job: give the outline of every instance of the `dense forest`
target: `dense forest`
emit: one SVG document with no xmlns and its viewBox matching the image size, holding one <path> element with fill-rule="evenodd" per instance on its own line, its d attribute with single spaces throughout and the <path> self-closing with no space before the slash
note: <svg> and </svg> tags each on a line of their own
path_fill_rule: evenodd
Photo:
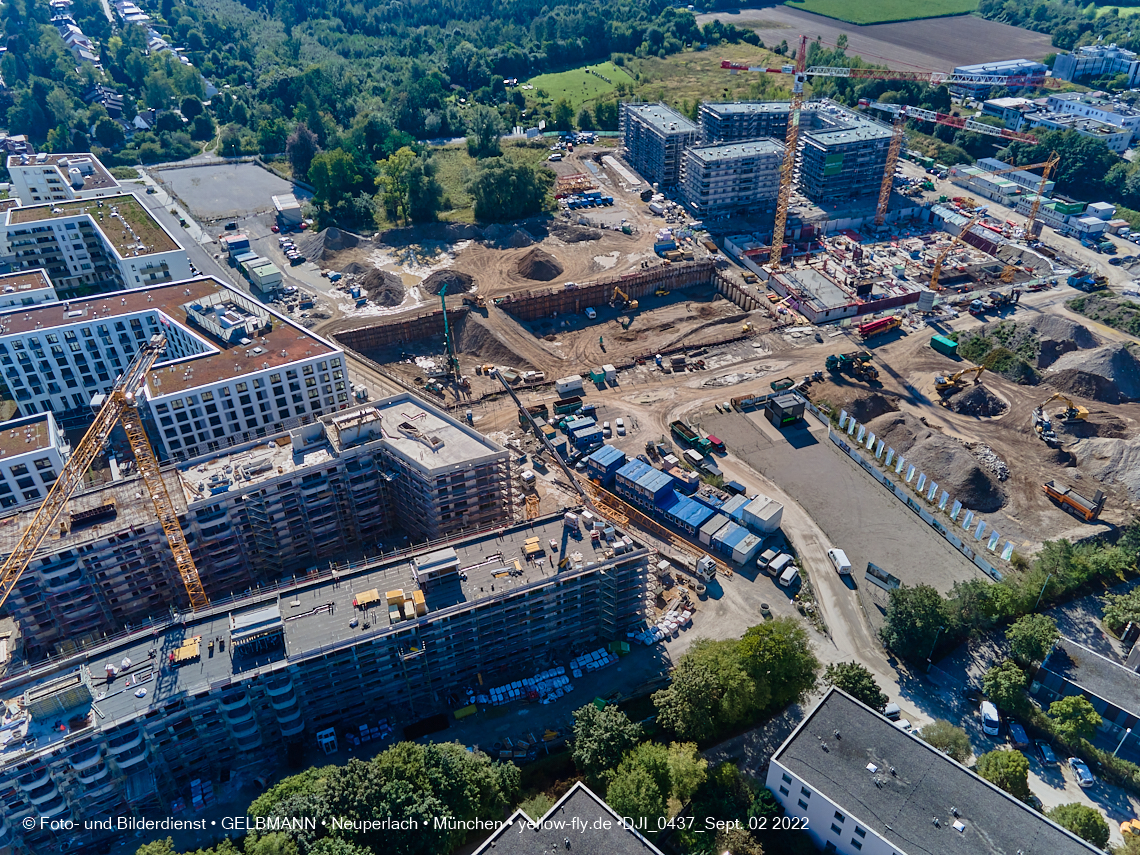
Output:
<svg viewBox="0 0 1140 855">
<path fill-rule="evenodd" d="M 1132 50 L 1140 50 L 1140 27 L 1134 27 L 1129 16 L 1120 14 L 1118 7 L 1135 5 L 1128 0 L 1102 10 L 1092 2 L 1083 4 L 1069 0 L 1038 0 L 1032 3 L 1021 0 L 980 0 L 977 12 L 983 17 L 1051 35 L 1053 45 L 1061 50 L 1070 50 L 1080 45 L 1094 44 L 1099 38 L 1106 43 L 1112 42 Z"/>
</svg>

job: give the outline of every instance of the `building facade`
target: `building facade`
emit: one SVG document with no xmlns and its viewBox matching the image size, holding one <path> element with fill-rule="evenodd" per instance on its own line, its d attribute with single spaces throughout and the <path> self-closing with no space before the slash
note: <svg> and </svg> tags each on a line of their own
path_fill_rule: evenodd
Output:
<svg viewBox="0 0 1140 855">
<path fill-rule="evenodd" d="M 1054 76 L 1067 81 L 1077 81 L 1111 75 L 1126 75 L 1128 87 L 1135 87 L 1140 79 L 1140 57 L 1135 52 L 1119 47 L 1115 44 L 1098 44 L 1079 47 L 1071 53 L 1059 54 L 1055 59 L 1053 69 Z"/>
<path fill-rule="evenodd" d="M 760 216 L 770 209 L 774 211 L 779 190 L 780 170 L 784 155 L 784 146 L 772 138 L 740 142 L 695 146 L 687 149 L 684 154 L 681 193 L 684 203 L 693 214 L 700 217 L 717 217 L 743 211 Z"/>
<path fill-rule="evenodd" d="M 1058 93 L 1048 96 L 1045 105 L 1046 110 L 1061 114 L 1083 117 L 1128 130 L 1134 139 L 1140 129 L 1140 111 L 1125 102 L 1094 93 Z"/>
<path fill-rule="evenodd" d="M 805 195 L 817 203 L 832 204 L 862 197 L 878 195 L 885 170 L 893 131 L 890 127 L 835 104 L 826 103 L 817 105 L 813 112 L 815 129 L 802 134 L 800 185 Z"/>
<path fill-rule="evenodd" d="M 48 154 L 25 154 L 11 154 L 7 159 L 7 166 L 10 177 L 11 190 L 22 206 L 31 206 L 45 203 L 116 196 L 122 193 L 121 185 L 92 153 Z"/>
<path fill-rule="evenodd" d="M 58 300 L 56 291 L 45 271 L 40 269 L 12 273 L 0 274 L 0 312 L 11 309 L 28 307 L 42 303 L 54 302 Z"/>
<path fill-rule="evenodd" d="M 698 137 L 698 128 L 681 114 L 662 104 L 648 104 L 638 105 L 623 103 L 620 108 L 620 128 L 625 159 L 647 182 L 658 184 L 662 187 L 670 187 L 680 182 L 683 156 L 685 149 L 695 144 Z"/>
<path fill-rule="evenodd" d="M 1026 116 L 1030 128 L 1043 128 L 1049 130 L 1072 130 L 1081 135 L 1101 141 L 1111 150 L 1122 155 L 1130 146 L 1133 133 L 1130 129 L 1107 123 L 1096 119 L 1068 113 L 1062 113 L 1050 111 L 1039 111 Z"/>
<path fill-rule="evenodd" d="M 750 102 L 705 102 L 701 104 L 699 112 L 701 143 L 707 145 L 718 143 L 766 138 L 781 140 L 785 138 L 791 106 L 789 101 L 754 101 Z"/>
<path fill-rule="evenodd" d="M 840 690 L 832 687 L 773 755 L 765 782 L 786 811 L 786 817 L 798 821 L 820 850 L 848 855 L 920 855 L 949 852 L 965 855 L 992 855 L 996 852 L 1038 852 L 1053 855 L 1095 855 L 1101 851 L 973 772 Z"/>
<path fill-rule="evenodd" d="M 1026 59 L 1014 59 L 1002 61 L 961 66 L 953 68 L 953 74 L 967 76 L 971 75 L 1009 78 L 1005 87 L 1011 90 L 1038 88 L 1043 85 L 1049 69 L 1043 63 Z M 980 100 L 987 99 L 993 88 L 993 84 L 985 83 L 957 83 L 951 86 L 951 93 L 958 95 L 963 95 Z"/>
<path fill-rule="evenodd" d="M 0 508 L 13 508 L 34 503 L 37 507 L 54 484 L 70 454 L 70 447 L 50 412 L 9 420 L 0 425 Z"/>
<path fill-rule="evenodd" d="M 561 514 L 454 542 L 441 553 L 404 555 L 213 607 L 190 618 L 167 622 L 38 669 L 15 674 L 0 684 L 10 738 L 0 750 L 0 844 L 17 855 L 42 855 L 96 842 L 100 834 L 84 829 L 81 821 L 110 815 L 173 814 L 177 803 L 188 806 L 196 784 L 217 786 L 235 770 L 256 770 L 277 759 L 280 745 L 321 735 L 324 740 L 376 731 L 381 718 L 398 727 L 447 709 L 449 696 L 534 674 L 539 662 L 568 661 L 574 653 L 620 637 L 644 621 L 650 551 L 638 543 L 630 550 L 567 531 Z M 560 554 L 584 552 L 561 567 L 535 561 L 527 539 L 563 539 Z M 415 597 L 423 605 L 413 613 L 389 609 L 381 594 Z M 39 819 L 74 819 L 76 827 L 66 830 L 39 825 Z M 36 829 L 28 833 L 22 824 L 30 817 Z"/>
<path fill-rule="evenodd" d="M 84 199 L 37 206 L 10 208 L 0 216 L 0 257 L 6 258 L 15 271 L 43 268 L 62 297 L 166 283 L 189 278 L 192 274 L 186 252 L 133 196 L 123 194 L 94 199 Z"/>
</svg>

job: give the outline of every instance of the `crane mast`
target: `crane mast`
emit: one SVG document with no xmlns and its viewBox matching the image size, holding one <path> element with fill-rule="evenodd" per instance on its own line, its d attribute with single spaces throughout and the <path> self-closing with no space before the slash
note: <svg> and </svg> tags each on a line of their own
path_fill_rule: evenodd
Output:
<svg viewBox="0 0 1140 855">
<path fill-rule="evenodd" d="M 135 402 L 135 395 L 145 381 L 146 375 L 166 346 L 166 335 L 158 334 L 142 346 L 116 381 L 90 427 L 72 454 L 15 548 L 0 568 L 0 607 L 7 600 L 46 537 L 55 527 L 68 501 L 82 485 L 86 472 L 108 439 L 116 423 L 121 421 L 168 541 L 192 609 L 201 609 L 209 604 L 197 570 L 160 471 L 159 465 L 144 431 Z"/>
</svg>

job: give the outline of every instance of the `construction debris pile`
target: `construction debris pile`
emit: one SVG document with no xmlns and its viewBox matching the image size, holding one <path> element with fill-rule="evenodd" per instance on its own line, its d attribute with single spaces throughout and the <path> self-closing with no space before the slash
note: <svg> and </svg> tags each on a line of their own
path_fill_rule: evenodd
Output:
<svg viewBox="0 0 1140 855">
<path fill-rule="evenodd" d="M 1009 477 L 1009 469 L 1007 464 L 987 445 L 978 445 L 973 448 L 973 454 L 978 460 L 1002 482 L 1006 481 Z"/>
<path fill-rule="evenodd" d="M 976 383 L 949 399 L 947 405 L 950 409 L 959 414 L 980 417 L 991 417 L 1000 415 L 1008 409 L 1007 403 L 988 389 L 984 384 Z"/>
<path fill-rule="evenodd" d="M 1086 351 L 1065 354 L 1054 363 L 1047 376 L 1050 383 L 1066 393 L 1113 404 L 1140 399 L 1140 360 L 1135 347 L 1127 344 L 1112 344 Z"/>
</svg>

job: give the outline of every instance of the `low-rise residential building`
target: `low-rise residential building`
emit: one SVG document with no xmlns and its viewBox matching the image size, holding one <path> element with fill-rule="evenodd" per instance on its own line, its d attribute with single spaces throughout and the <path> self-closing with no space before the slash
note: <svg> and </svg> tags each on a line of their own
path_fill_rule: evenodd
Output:
<svg viewBox="0 0 1140 855">
<path fill-rule="evenodd" d="M 1110 150 L 1122 155 L 1131 145 L 1132 133 L 1130 129 L 1107 123 L 1096 119 L 1073 114 L 1048 111 L 1038 111 L 1027 116 L 1029 126 L 1033 128 L 1044 128 L 1050 130 L 1072 130 L 1081 135 L 1102 141 Z"/>
<path fill-rule="evenodd" d="M 67 297 L 165 283 L 189 278 L 192 274 L 187 253 L 134 196 L 124 194 L 101 198 L 76 200 L 10 208 L 0 215 L 0 256 L 7 258 L 14 270 L 45 269 L 61 296 Z"/>
<path fill-rule="evenodd" d="M 1065 115 L 1072 115 L 1092 119 L 1098 122 L 1127 129 L 1134 139 L 1140 129 L 1140 110 L 1118 98 L 1111 98 L 1102 93 L 1058 93 L 1049 95 L 1045 103 L 1045 110 Z"/>
<path fill-rule="evenodd" d="M 952 71 L 956 75 L 1006 78 L 1002 85 L 1011 90 L 1042 87 L 1049 69 L 1042 62 L 1025 59 L 1012 59 L 1002 61 L 981 63 L 956 67 Z M 980 100 L 987 98 L 995 84 L 987 82 L 980 83 L 956 83 L 951 86 L 951 93 L 965 95 Z"/>
<path fill-rule="evenodd" d="M 51 412 L 8 420 L 0 426 L 0 508 L 15 508 L 30 504 L 38 507 L 56 481 L 70 455 L 70 446 L 60 431 Z"/>
<path fill-rule="evenodd" d="M 58 298 L 55 289 L 43 268 L 12 273 L 0 274 L 0 312 L 10 309 L 28 307 L 42 303 L 55 302 Z"/>
<path fill-rule="evenodd" d="M 12 154 L 7 157 L 7 166 L 11 183 L 11 192 L 19 199 L 22 206 L 31 206 L 43 203 L 116 196 L 122 193 L 121 185 L 91 153 L 41 154 Z"/>
<path fill-rule="evenodd" d="M 1063 53 L 1056 56 L 1053 67 L 1053 75 L 1065 81 L 1078 81 L 1111 75 L 1125 75 L 1127 87 L 1135 87 L 1140 79 L 1140 57 L 1136 52 L 1119 47 L 1115 43 L 1080 46 L 1070 53 Z"/>
<path fill-rule="evenodd" d="M 1010 130 L 1019 131 L 1028 124 L 1028 115 L 1037 111 L 1039 106 L 1036 100 L 1020 97 L 1006 97 L 986 100 L 982 105 L 981 114 L 1001 119 L 1005 127 Z"/>
<path fill-rule="evenodd" d="M 699 136 L 697 127 L 684 116 L 663 104 L 634 104 L 622 103 L 620 110 L 620 126 L 624 156 L 631 166 L 647 181 L 665 187 L 676 185 L 681 179 L 683 152 L 689 147 L 695 144 Z"/>
<path fill-rule="evenodd" d="M 774 210 L 779 190 L 780 170 L 784 155 L 784 145 L 771 138 L 711 145 L 695 146 L 685 150 L 680 191 L 685 204 L 694 215 L 704 218 L 723 216 L 741 211 L 759 216 L 769 209 Z"/>
<path fill-rule="evenodd" d="M 953 852 L 962 855 L 993 855 L 997 853 L 1048 853 L 1052 855 L 1100 855 L 1100 850 L 952 759 L 834 686 L 827 692 L 771 758 L 765 783 L 786 811 L 785 820 L 794 819 L 821 850 L 849 855 L 924 855 Z"/>
</svg>

